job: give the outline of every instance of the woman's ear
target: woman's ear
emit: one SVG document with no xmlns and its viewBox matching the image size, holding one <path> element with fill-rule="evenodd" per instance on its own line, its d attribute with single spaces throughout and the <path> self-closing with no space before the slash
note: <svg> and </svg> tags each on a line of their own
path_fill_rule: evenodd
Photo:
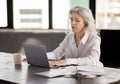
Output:
<svg viewBox="0 0 120 84">
<path fill-rule="evenodd" d="M 84 29 L 85 31 L 88 27 L 88 24 L 85 20 L 84 25 Z"/>
<path fill-rule="evenodd" d="M 88 25 L 88 24 L 85 20 L 84 22 L 84 27 L 87 27 Z"/>
</svg>

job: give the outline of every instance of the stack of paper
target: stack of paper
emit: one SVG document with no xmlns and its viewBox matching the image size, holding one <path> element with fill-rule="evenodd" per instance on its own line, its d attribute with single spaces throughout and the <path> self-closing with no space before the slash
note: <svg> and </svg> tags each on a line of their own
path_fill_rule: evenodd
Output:
<svg viewBox="0 0 120 84">
<path fill-rule="evenodd" d="M 78 73 L 81 77 L 88 78 L 95 78 L 96 77 L 104 74 L 104 72 L 103 68 L 95 66 L 77 66 L 77 75 Z"/>
</svg>

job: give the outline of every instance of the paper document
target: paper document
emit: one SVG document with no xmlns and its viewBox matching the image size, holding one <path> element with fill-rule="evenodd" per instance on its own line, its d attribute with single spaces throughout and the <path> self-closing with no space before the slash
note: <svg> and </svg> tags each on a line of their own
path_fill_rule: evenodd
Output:
<svg viewBox="0 0 120 84">
<path fill-rule="evenodd" d="M 104 72 L 103 68 L 99 67 L 91 66 L 77 66 L 77 71 L 92 72 L 99 72 L 103 73 Z"/>
<path fill-rule="evenodd" d="M 87 78 L 95 78 L 96 77 L 104 74 L 104 69 L 99 67 L 91 66 L 77 66 L 77 74 L 79 74 L 84 77 Z"/>
</svg>

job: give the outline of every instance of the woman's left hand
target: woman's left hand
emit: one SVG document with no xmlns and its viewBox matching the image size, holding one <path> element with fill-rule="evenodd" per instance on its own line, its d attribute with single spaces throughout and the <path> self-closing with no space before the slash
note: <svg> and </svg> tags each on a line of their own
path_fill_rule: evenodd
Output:
<svg viewBox="0 0 120 84">
<path fill-rule="evenodd" d="M 56 61 L 49 61 L 50 66 L 51 65 L 58 66 L 65 66 L 66 64 L 66 60 L 60 60 Z"/>
</svg>

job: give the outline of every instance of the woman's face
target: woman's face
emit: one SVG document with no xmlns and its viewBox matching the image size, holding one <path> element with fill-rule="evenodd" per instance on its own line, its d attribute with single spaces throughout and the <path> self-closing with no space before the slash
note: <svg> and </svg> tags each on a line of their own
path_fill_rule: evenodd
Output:
<svg viewBox="0 0 120 84">
<path fill-rule="evenodd" d="M 84 29 L 84 20 L 79 14 L 73 12 L 73 14 L 72 12 L 70 18 L 72 30 L 74 33 L 82 32 Z"/>
</svg>

